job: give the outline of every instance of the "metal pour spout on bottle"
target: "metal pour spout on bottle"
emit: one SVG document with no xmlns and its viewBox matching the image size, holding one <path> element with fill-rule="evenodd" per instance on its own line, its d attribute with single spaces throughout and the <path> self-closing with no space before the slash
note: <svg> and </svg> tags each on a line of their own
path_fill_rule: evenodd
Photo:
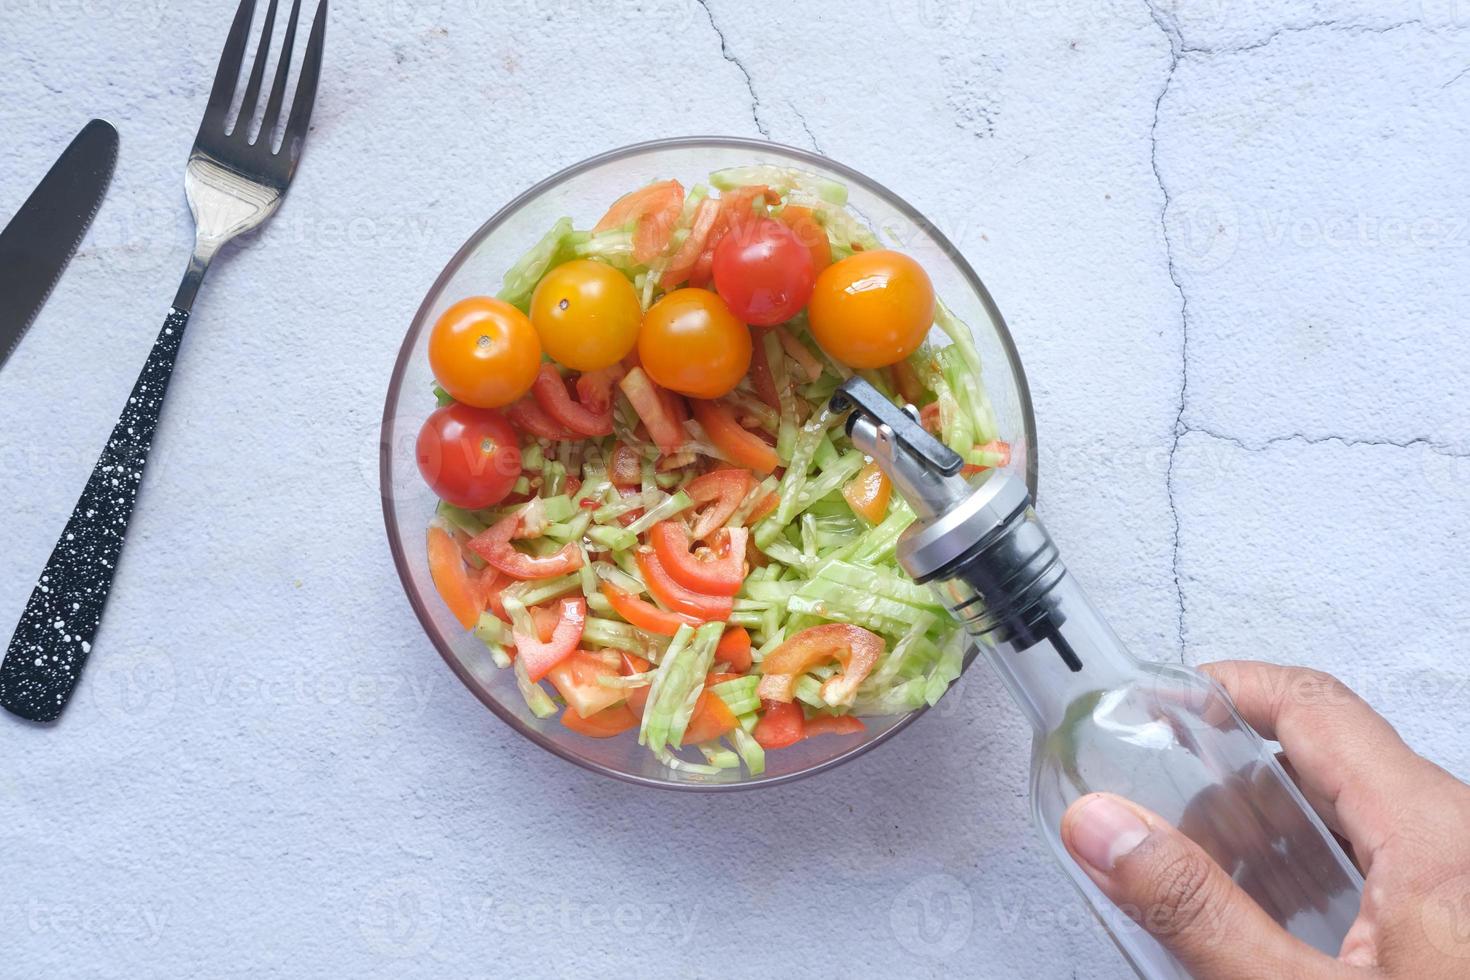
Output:
<svg viewBox="0 0 1470 980">
<path fill-rule="evenodd" d="M 851 411 L 845 426 L 855 445 L 876 460 L 918 516 L 898 544 L 897 561 L 917 582 L 930 584 L 994 667 L 1033 727 L 1030 799 L 1038 831 L 1131 964 L 1144 978 L 1189 976 L 1177 960 L 1111 902 L 1073 861 L 1060 840 L 1060 821 L 1069 803 L 1093 791 L 1113 792 L 1150 808 L 1201 845 L 1266 912 L 1295 937 L 1334 957 L 1359 910 L 1363 879 L 1279 764 L 1269 746 L 1239 716 L 1225 691 L 1206 676 L 1182 665 L 1139 661 L 1127 651 L 1068 571 L 1051 537 L 1037 518 L 1024 481 L 998 470 L 974 484 L 960 475 L 962 458 L 923 429 L 913 406 L 899 408 L 861 378 L 853 377 L 831 397 L 833 411 Z"/>
</svg>

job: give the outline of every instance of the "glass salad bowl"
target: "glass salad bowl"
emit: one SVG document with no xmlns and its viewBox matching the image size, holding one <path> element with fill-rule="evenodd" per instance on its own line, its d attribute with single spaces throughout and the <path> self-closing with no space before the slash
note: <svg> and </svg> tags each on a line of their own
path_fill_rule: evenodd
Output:
<svg viewBox="0 0 1470 980">
<path fill-rule="evenodd" d="M 482 642 L 461 627 L 436 593 L 428 566 L 424 535 L 439 501 L 419 475 L 414 444 L 421 424 L 436 407 L 427 352 L 430 329 L 446 308 L 466 296 L 495 294 L 506 271 L 564 215 L 578 227 L 589 227 L 620 194 L 655 180 L 673 177 L 691 185 L 724 168 L 764 164 L 800 169 L 847 185 L 849 207 L 873 229 L 882 243 L 916 258 L 928 272 L 938 296 L 971 329 L 984 365 L 983 377 L 1002 436 L 1012 444 L 1010 469 L 1024 475 L 1035 494 L 1036 439 L 1032 407 L 1022 367 L 1003 318 L 974 269 L 936 227 L 895 194 L 856 171 L 812 153 L 764 141 L 722 137 L 693 137 L 636 144 L 584 160 L 538 183 L 509 202 L 461 246 L 428 291 L 405 336 L 388 387 L 380 440 L 381 491 L 389 546 L 408 598 L 433 645 L 468 689 L 507 724 L 547 750 L 588 769 L 634 783 L 674 789 L 727 790 L 782 783 L 838 765 L 888 739 L 915 720 L 923 709 L 889 717 L 867 717 L 865 734 L 816 738 L 767 753 L 765 772 L 755 777 L 739 767 L 708 775 L 667 768 L 637 742 L 635 731 L 610 739 L 593 739 L 565 728 L 558 717 L 536 718 L 519 695 L 513 670 L 496 668 Z M 931 341 L 946 342 L 936 329 Z"/>
</svg>

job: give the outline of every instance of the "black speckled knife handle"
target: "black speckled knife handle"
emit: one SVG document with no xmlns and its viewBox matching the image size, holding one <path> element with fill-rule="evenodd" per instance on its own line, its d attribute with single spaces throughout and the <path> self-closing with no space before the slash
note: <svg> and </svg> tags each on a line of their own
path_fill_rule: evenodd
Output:
<svg viewBox="0 0 1470 980">
<path fill-rule="evenodd" d="M 188 310 L 171 308 L 147 361 L 78 502 L 31 595 L 0 667 L 0 705 L 20 717 L 42 722 L 56 720 L 70 698 L 91 649 L 108 596 L 175 361 L 189 317 Z"/>
</svg>

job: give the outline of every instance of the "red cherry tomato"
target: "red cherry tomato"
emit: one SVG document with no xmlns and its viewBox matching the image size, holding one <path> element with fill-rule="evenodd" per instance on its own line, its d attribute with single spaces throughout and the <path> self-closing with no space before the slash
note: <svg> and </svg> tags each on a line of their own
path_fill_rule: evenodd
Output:
<svg viewBox="0 0 1470 980">
<path fill-rule="evenodd" d="M 734 315 L 744 322 L 755 326 L 772 326 L 789 320 L 804 308 L 811 297 L 815 281 L 812 254 L 788 226 L 772 219 L 763 218 L 733 230 L 723 238 L 715 249 L 713 275 L 716 288 Z"/>
<path fill-rule="evenodd" d="M 436 495 L 450 504 L 467 509 L 481 509 L 498 503 L 508 495 L 522 468 L 520 448 L 514 429 L 498 411 L 456 403 L 437 409 L 424 423 L 416 442 L 416 454 L 421 474 Z"/>
</svg>

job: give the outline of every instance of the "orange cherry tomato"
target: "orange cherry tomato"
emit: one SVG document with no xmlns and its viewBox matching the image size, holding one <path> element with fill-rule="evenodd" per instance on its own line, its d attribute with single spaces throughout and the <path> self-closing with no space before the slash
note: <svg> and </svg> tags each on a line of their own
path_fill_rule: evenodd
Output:
<svg viewBox="0 0 1470 980">
<path fill-rule="evenodd" d="M 465 629 L 474 629 L 484 607 L 479 590 L 471 580 L 459 546 L 452 535 L 442 527 L 432 525 L 428 531 L 427 542 L 428 558 L 431 576 L 437 591 L 451 612 Z"/>
<path fill-rule="evenodd" d="M 748 328 L 735 317 L 720 297 L 704 289 L 684 288 L 669 292 L 646 312 L 638 343 L 639 358 L 644 371 L 659 385 L 685 395 L 706 399 L 719 397 L 734 389 L 751 365 L 752 344 Z"/>
<path fill-rule="evenodd" d="M 441 315 L 430 334 L 428 355 L 432 372 L 446 392 L 458 402 L 483 408 L 499 408 L 515 402 L 530 389 L 541 364 L 541 345 L 531 321 L 517 308 L 492 297 L 476 296 L 459 301 Z"/>
<path fill-rule="evenodd" d="M 818 276 L 809 307 L 810 328 L 815 339 L 833 358 L 855 369 L 884 368 L 905 358 L 921 345 L 933 322 L 936 301 L 932 284 L 925 270 L 912 258 L 893 251 L 879 250 L 857 253 L 828 267 Z"/>
<path fill-rule="evenodd" d="M 876 461 L 871 461 L 864 466 L 842 491 L 843 496 L 853 511 L 872 524 L 880 523 L 886 515 L 891 493 L 891 483 Z"/>
<path fill-rule="evenodd" d="M 643 314 L 638 295 L 631 282 L 619 271 L 603 263 L 587 260 L 575 260 L 556 267 L 546 274 L 537 286 L 531 300 L 530 317 L 545 352 L 557 362 L 578 371 L 597 371 L 619 363 L 636 344 Z"/>
<path fill-rule="evenodd" d="M 834 659 L 842 666 L 842 672 L 828 679 L 821 687 L 822 698 L 829 704 L 849 703 L 859 687 L 884 651 L 886 645 L 880 636 L 860 627 L 835 623 L 809 627 L 787 639 L 762 660 L 762 675 L 757 691 L 762 700 L 792 702 L 797 677 L 812 666 Z"/>
</svg>

